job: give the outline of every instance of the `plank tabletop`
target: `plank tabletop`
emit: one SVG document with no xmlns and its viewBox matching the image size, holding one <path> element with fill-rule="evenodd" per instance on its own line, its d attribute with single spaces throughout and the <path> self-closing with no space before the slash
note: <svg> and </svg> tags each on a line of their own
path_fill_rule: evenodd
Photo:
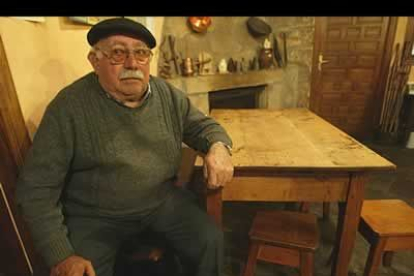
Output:
<svg viewBox="0 0 414 276">
<path fill-rule="evenodd" d="M 217 109 L 212 111 L 210 115 L 224 127 L 233 140 L 233 154 L 232 159 L 235 169 L 249 169 L 256 168 L 261 169 L 294 171 L 296 170 L 353 171 L 386 170 L 395 169 L 395 165 L 334 126 L 307 109 L 288 109 L 282 110 L 260 109 Z M 198 158 L 195 166 L 202 166 L 202 158 Z"/>
</svg>

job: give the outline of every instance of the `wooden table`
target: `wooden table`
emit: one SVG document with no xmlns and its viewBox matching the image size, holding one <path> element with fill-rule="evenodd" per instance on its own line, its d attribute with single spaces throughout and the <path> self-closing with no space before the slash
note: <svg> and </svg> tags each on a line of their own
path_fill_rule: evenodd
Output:
<svg viewBox="0 0 414 276">
<path fill-rule="evenodd" d="M 198 157 L 196 161 L 193 176 L 194 189 L 204 191 L 206 208 L 220 226 L 222 222 L 222 201 L 262 201 L 339 202 L 339 216 L 336 249 L 331 276 L 346 276 L 356 236 L 364 193 L 364 185 L 370 172 L 395 169 L 396 166 L 313 113 L 306 109 L 269 110 L 265 109 L 245 109 L 219 110 L 212 110 L 211 115 L 227 130 L 234 143 L 232 160 L 235 168 L 233 181 L 220 190 L 207 190 L 203 181 L 202 158 Z"/>
</svg>

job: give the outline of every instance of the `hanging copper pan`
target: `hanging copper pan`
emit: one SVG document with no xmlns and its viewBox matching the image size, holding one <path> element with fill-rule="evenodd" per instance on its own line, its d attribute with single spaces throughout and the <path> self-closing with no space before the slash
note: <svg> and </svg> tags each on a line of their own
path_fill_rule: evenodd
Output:
<svg viewBox="0 0 414 276">
<path fill-rule="evenodd" d="M 207 31 L 208 27 L 211 25 L 212 21 L 211 22 L 211 17 L 189 17 L 188 19 L 188 23 L 192 30 L 199 33 L 203 33 Z"/>
</svg>

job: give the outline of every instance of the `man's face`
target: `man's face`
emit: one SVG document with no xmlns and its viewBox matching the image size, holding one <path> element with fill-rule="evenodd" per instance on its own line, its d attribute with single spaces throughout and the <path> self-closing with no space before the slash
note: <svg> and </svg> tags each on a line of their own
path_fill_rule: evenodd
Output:
<svg viewBox="0 0 414 276">
<path fill-rule="evenodd" d="M 139 49 L 149 50 L 146 44 L 141 40 L 121 35 L 113 35 L 98 42 L 95 48 L 98 49 L 96 53 L 88 57 L 95 70 L 101 84 L 106 91 L 119 100 L 123 102 L 139 102 L 147 88 L 149 80 L 149 61 L 143 64 L 142 60 L 135 59 L 133 52 L 141 51 Z M 115 54 L 124 51 L 130 52 L 121 64 L 115 57 Z"/>
</svg>

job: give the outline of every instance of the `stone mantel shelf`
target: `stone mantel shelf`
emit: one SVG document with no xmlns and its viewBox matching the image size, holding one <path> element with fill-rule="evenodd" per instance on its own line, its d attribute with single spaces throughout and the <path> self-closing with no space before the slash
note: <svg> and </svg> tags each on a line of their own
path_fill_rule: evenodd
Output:
<svg viewBox="0 0 414 276">
<path fill-rule="evenodd" d="M 208 75 L 193 77 L 184 77 L 169 79 L 167 81 L 179 89 L 189 94 L 194 94 L 207 93 L 221 90 L 247 87 L 254 86 L 266 85 L 270 83 L 281 79 L 283 72 L 281 69 L 274 69 L 272 70 L 266 70 L 250 71 L 243 73 L 236 73 L 222 74 Z"/>
</svg>

